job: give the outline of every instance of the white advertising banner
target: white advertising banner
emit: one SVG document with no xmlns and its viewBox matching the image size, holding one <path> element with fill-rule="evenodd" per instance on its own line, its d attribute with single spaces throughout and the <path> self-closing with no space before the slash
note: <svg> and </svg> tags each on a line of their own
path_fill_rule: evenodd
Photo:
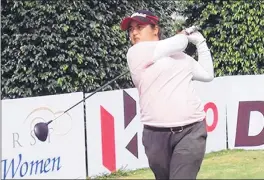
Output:
<svg viewBox="0 0 264 180">
<path fill-rule="evenodd" d="M 37 122 L 47 122 L 62 114 L 62 112 L 82 99 L 82 93 L 73 93 L 69 94 L 16 99 L 2 101 L 2 158 L 1 162 L 2 168 L 2 179 L 67 179 L 65 178 L 75 179 L 79 178 L 82 179 L 86 178 L 85 153 L 84 119 L 83 105 L 81 104 L 77 106 L 53 122 L 49 126 L 49 136 L 45 142 L 39 141 L 36 137 L 33 130 L 34 126 Z"/>
<path fill-rule="evenodd" d="M 218 151 L 227 149 L 226 148 L 227 141 L 226 118 L 226 102 L 225 104 L 226 96 L 226 91 L 223 90 L 224 84 L 224 79 L 220 78 L 215 78 L 213 81 L 209 82 L 201 82 L 195 81 L 194 83 L 196 91 L 198 95 L 202 101 L 204 105 L 204 109 L 206 113 L 206 119 L 208 136 L 207 139 L 206 153 Z"/>
<path fill-rule="evenodd" d="M 229 149 L 264 149 L 264 75 L 253 75 L 251 76 L 238 76 L 226 77 L 226 81 L 229 87 L 229 91 L 227 101 L 228 134 Z"/>
<path fill-rule="evenodd" d="M 88 157 L 88 169 L 89 177 L 110 173 L 120 169 L 130 170 L 139 168 L 148 167 L 147 161 L 142 143 L 142 131 L 143 127 L 140 122 L 138 102 L 138 95 L 136 89 L 124 89 L 126 90 L 121 90 L 101 92 L 86 100 L 86 113 L 87 135 Z"/>
<path fill-rule="evenodd" d="M 2 158 L 1 165 L 2 179 L 78 179 L 85 179 L 87 168 L 89 177 L 111 173 L 123 168 L 131 170 L 141 168 L 148 167 L 148 163 L 142 143 L 142 134 L 143 126 L 140 121 L 140 113 L 138 93 L 135 88 L 119 90 L 99 92 L 85 101 L 87 138 L 88 167 L 86 168 L 84 122 L 84 110 L 82 102 L 49 125 L 50 133 L 46 142 L 38 141 L 33 132 L 34 125 L 38 122 L 46 122 L 59 116 L 67 109 L 83 98 L 82 92 L 77 93 L 7 100 L 2 101 Z M 205 83 L 201 82 L 193 82 L 197 92 L 204 105 L 208 133 L 206 153 L 227 149 L 227 141 L 230 149 L 264 149 L 264 75 L 255 75 L 253 76 L 236 76 L 215 78 L 212 82 Z"/>
</svg>

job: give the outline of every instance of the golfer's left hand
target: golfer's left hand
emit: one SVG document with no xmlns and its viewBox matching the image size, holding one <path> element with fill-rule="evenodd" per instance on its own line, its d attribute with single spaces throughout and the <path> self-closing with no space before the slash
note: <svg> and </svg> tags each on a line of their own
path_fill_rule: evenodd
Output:
<svg viewBox="0 0 264 180">
<path fill-rule="evenodd" d="M 189 35 L 187 35 L 187 37 L 189 41 L 190 42 L 194 44 L 196 46 L 200 44 L 205 41 L 206 41 L 206 40 L 202 34 L 200 32 L 196 31 L 194 32 Z"/>
</svg>

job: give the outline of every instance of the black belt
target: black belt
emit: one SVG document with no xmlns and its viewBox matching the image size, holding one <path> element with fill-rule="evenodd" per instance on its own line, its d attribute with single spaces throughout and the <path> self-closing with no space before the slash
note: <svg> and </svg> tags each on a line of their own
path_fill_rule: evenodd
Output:
<svg viewBox="0 0 264 180">
<path fill-rule="evenodd" d="M 181 132 L 185 129 L 192 126 L 198 122 L 196 122 L 194 123 L 183 126 L 175 127 L 153 127 L 155 126 L 144 125 L 144 128 L 155 131 L 166 132 L 173 132 L 173 133 L 177 132 Z"/>
</svg>

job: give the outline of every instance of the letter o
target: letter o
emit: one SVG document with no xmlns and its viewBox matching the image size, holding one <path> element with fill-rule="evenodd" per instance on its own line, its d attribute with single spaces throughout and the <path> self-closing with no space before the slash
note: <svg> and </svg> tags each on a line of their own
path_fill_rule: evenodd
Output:
<svg viewBox="0 0 264 180">
<path fill-rule="evenodd" d="M 216 127 L 218 122 L 218 112 L 217 108 L 215 104 L 211 102 L 207 103 L 204 107 L 204 111 L 206 112 L 209 110 L 207 109 L 212 109 L 213 113 L 213 122 L 211 126 L 208 126 L 207 121 L 206 124 L 207 130 L 208 132 L 212 132 Z M 205 119 L 206 121 L 206 118 Z"/>
<path fill-rule="evenodd" d="M 26 175 L 28 170 L 28 164 L 29 163 L 25 162 L 21 165 L 20 170 L 20 176 L 22 177 Z M 22 172 L 24 168 L 22 167 L 25 167 L 24 173 L 22 173 Z"/>
</svg>

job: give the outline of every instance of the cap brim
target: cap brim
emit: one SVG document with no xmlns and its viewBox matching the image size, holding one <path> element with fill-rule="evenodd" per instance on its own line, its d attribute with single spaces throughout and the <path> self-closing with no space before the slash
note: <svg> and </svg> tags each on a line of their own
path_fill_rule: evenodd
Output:
<svg viewBox="0 0 264 180">
<path fill-rule="evenodd" d="M 126 31 L 129 27 L 130 23 L 133 21 L 135 21 L 141 24 L 145 24 L 148 23 L 144 21 L 137 17 L 127 17 L 123 19 L 121 23 L 121 30 Z"/>
</svg>

